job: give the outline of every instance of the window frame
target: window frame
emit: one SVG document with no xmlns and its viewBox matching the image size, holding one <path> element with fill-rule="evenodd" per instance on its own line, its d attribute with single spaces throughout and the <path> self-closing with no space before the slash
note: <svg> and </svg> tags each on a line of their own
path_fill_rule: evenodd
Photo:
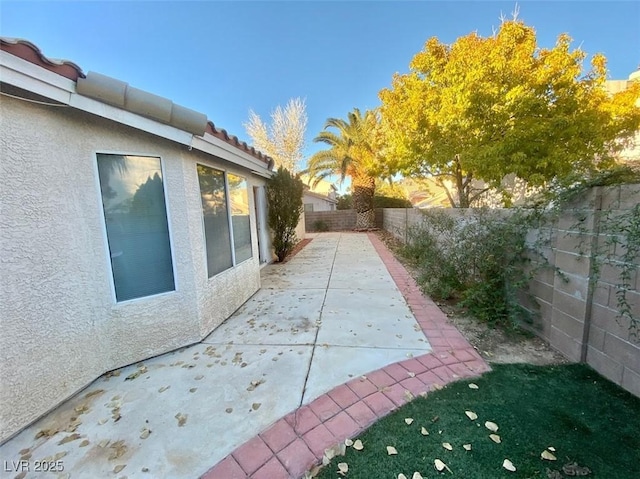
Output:
<svg viewBox="0 0 640 479">
<path fill-rule="evenodd" d="M 195 173 L 198 186 L 198 193 L 200 205 L 200 213 L 204 254 L 203 258 L 207 279 L 209 281 L 224 273 L 237 267 L 242 264 L 255 258 L 254 244 L 255 244 L 252 225 L 256 222 L 252 217 L 252 200 L 251 185 L 249 181 L 249 177 L 245 174 L 237 173 L 226 168 L 219 166 L 210 164 L 200 161 L 196 161 Z M 204 214 L 202 204 L 202 192 L 200 188 L 200 180 L 198 172 L 198 166 L 209 168 L 223 173 L 224 179 L 225 198 L 227 207 L 227 219 L 229 230 L 229 236 L 231 248 L 231 254 L 232 266 L 209 277 L 207 251 L 207 241 L 204 220 Z M 228 174 L 243 178 L 246 183 L 247 194 L 249 199 L 249 219 L 251 243 L 251 256 L 248 258 L 238 263 L 236 260 L 234 231 L 233 230 L 231 200 L 228 177 Z"/>
<path fill-rule="evenodd" d="M 177 274 L 173 232 L 168 193 L 169 187 L 166 174 L 165 162 L 161 154 L 145 152 L 132 152 L 130 151 L 101 149 L 93 151 L 93 158 L 94 182 L 98 199 L 98 213 L 100 220 L 103 239 L 103 248 L 107 262 L 107 269 L 110 278 L 109 280 L 111 291 L 112 304 L 116 306 L 130 304 L 136 302 L 143 301 L 171 294 L 176 294 L 180 290 L 179 279 Z M 119 301 L 116 296 L 115 281 L 110 248 L 104 206 L 104 202 L 102 196 L 98 163 L 98 155 L 140 156 L 138 157 L 156 158 L 160 160 L 160 168 L 162 176 L 163 190 L 165 205 L 165 213 L 167 221 L 170 254 L 172 265 L 172 271 L 174 286 L 173 290 L 135 298 Z"/>
</svg>

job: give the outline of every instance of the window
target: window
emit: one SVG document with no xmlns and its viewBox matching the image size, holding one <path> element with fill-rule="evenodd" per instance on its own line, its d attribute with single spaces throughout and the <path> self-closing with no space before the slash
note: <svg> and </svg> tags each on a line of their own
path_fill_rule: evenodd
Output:
<svg viewBox="0 0 640 479">
<path fill-rule="evenodd" d="M 175 290 L 169 233 L 160 158 L 124 155 L 98 154 L 97 159 L 100 185 L 116 298 L 118 302 Z"/>
<path fill-rule="evenodd" d="M 202 165 L 198 165 L 197 170 L 199 179 L 203 212 L 208 274 L 211 277 L 235 265 L 252 257 L 251 233 L 247 182 L 245 178 Z"/>
<path fill-rule="evenodd" d="M 207 255 L 208 276 L 210 277 L 233 266 L 232 260 L 229 223 L 225 186 L 224 172 L 200 165 L 197 166 L 200 186 L 202 204 Z"/>
<path fill-rule="evenodd" d="M 313 212 L 314 210 L 314 204 L 312 203 L 305 203 L 304 206 L 304 212 Z"/>
</svg>

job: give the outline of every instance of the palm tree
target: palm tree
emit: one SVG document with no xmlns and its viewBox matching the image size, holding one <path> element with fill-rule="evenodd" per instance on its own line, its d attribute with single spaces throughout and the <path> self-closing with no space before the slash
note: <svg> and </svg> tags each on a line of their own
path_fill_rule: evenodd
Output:
<svg viewBox="0 0 640 479">
<path fill-rule="evenodd" d="M 363 116 L 357 108 L 348 114 L 347 121 L 330 117 L 325 124 L 323 131 L 313 141 L 329 145 L 329 149 L 319 151 L 309 158 L 307 172 L 317 182 L 334 174 L 340 176 L 342 182 L 347 177 L 351 177 L 351 186 L 353 201 L 353 205 L 357 215 L 355 230 L 367 230 L 375 228 L 375 216 L 373 203 L 377 166 L 376 157 L 372 145 L 372 135 L 377 123 L 377 117 L 375 113 L 367 110 Z"/>
</svg>

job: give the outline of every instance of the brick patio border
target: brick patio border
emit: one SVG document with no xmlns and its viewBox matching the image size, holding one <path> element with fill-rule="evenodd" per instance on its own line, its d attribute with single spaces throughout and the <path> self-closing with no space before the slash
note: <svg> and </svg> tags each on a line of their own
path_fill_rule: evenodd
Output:
<svg viewBox="0 0 640 479">
<path fill-rule="evenodd" d="M 447 317 L 433 301 L 423 295 L 415 281 L 374 233 L 368 233 L 368 237 L 403 295 L 432 347 L 430 353 L 392 364 L 336 387 L 330 391 L 282 418 L 270 427 L 239 447 L 202 476 L 203 479 L 298 479 L 308 470 L 321 461 L 325 449 L 357 435 L 373 423 L 409 401 L 411 398 L 458 379 L 478 376 L 490 369 L 488 365 L 455 327 L 447 321 Z"/>
</svg>

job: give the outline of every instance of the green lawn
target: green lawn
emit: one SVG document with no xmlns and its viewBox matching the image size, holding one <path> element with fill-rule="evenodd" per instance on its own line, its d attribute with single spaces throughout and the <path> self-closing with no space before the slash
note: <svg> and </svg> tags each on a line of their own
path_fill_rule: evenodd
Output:
<svg viewBox="0 0 640 479">
<path fill-rule="evenodd" d="M 575 462 L 593 471 L 586 477 L 609 479 L 640 478 L 640 400 L 603 378 L 586 365 L 569 365 L 540 367 L 527 365 L 494 365 L 492 372 L 472 381 L 460 381 L 408 404 L 373 425 L 359 437 L 365 447 L 360 452 L 349 446 L 345 456 L 336 457 L 317 476 L 326 479 L 339 478 L 337 463 L 347 463 L 348 471 L 344 477 L 351 479 L 396 479 L 400 473 L 411 479 L 417 470 L 424 478 L 444 477 L 476 479 L 523 478 L 547 478 L 547 468 L 560 472 L 566 463 Z M 487 420 L 497 424 L 501 443 L 497 444 L 489 438 L 490 431 L 484 425 Z M 548 447 L 555 448 L 556 461 L 542 460 L 540 455 Z M 436 457 L 448 465 L 451 471 L 438 473 L 434 467 Z M 504 459 L 509 459 L 517 469 L 511 473 L 502 467 Z M 478 417 L 475 421 L 469 419 L 464 411 L 474 411 Z M 398 455 L 387 455 L 387 446 L 394 446 Z M 441 445 L 447 441 L 453 448 L 450 452 Z M 472 451 L 466 451 L 462 444 L 472 444 Z M 429 435 L 421 435 L 421 427 L 426 427 Z M 479 389 L 469 389 L 469 383 L 475 383 Z M 413 422 L 407 426 L 405 418 L 412 418 Z"/>
</svg>

